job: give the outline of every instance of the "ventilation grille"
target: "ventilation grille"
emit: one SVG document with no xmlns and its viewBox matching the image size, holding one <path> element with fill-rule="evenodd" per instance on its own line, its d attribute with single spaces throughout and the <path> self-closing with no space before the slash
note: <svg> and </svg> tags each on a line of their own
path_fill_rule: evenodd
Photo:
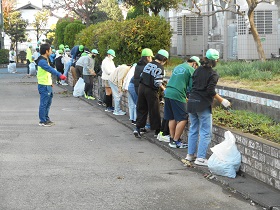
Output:
<svg viewBox="0 0 280 210">
<path fill-rule="evenodd" d="M 203 18 L 201 17 L 186 17 L 186 35 L 203 35 Z"/>
</svg>

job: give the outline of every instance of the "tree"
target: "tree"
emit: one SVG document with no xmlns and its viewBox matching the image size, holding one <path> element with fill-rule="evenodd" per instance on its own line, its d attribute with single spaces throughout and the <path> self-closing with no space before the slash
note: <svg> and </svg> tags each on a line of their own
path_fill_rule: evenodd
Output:
<svg viewBox="0 0 280 210">
<path fill-rule="evenodd" d="M 200 16 L 211 16 L 217 13 L 222 12 L 231 12 L 238 15 L 244 16 L 248 16 L 249 26 L 250 24 L 250 30 L 252 34 L 254 40 L 256 44 L 258 54 L 261 61 L 265 61 L 266 59 L 262 44 L 260 38 L 259 34 L 254 21 L 254 11 L 258 4 L 263 3 L 269 3 L 272 1 L 268 0 L 246 0 L 248 6 L 248 10 L 247 14 L 242 13 L 240 5 L 236 4 L 234 0 L 227 0 L 225 4 L 220 4 L 220 1 L 211 0 L 206 3 L 208 4 L 204 4 L 199 1 L 195 0 L 191 0 L 191 5 L 189 9 L 192 12 Z M 205 13 L 202 11 L 202 7 L 206 6 L 210 6 L 209 5 L 216 8 L 215 10 Z"/>
<path fill-rule="evenodd" d="M 123 2 L 129 5 L 138 7 L 142 7 L 144 11 L 148 11 L 147 10 L 148 7 L 154 14 L 156 16 L 159 14 L 160 10 L 164 9 L 165 10 L 174 9 L 178 9 L 179 6 L 182 1 L 183 0 L 123 0 Z"/>
<path fill-rule="evenodd" d="M 124 19 L 121 11 L 116 0 L 101 0 L 100 4 L 98 4 L 98 9 L 102 12 L 106 13 L 109 20 L 122 21 Z"/>
<path fill-rule="evenodd" d="M 16 2 L 15 0 L 2 0 L 3 15 L 4 29 L 5 31 L 9 26 L 9 20 L 10 12 L 11 14 L 14 10 L 14 6 Z"/>
<path fill-rule="evenodd" d="M 46 33 L 47 40 L 46 41 L 47 43 L 52 44 L 54 42 L 55 38 L 55 36 L 56 24 L 52 24 L 50 27 L 50 28 Z"/>
<path fill-rule="evenodd" d="M 71 12 L 68 15 L 68 17 L 74 16 L 76 18 L 78 18 L 82 20 L 82 22 L 86 24 L 86 26 L 89 26 L 92 22 L 92 17 L 96 12 L 98 3 L 100 3 L 100 0 L 52 0 L 52 1 L 54 4 L 55 5 L 53 9 L 63 8 L 68 11 Z M 75 15 L 72 15 L 71 13 L 72 11 Z"/>
<path fill-rule="evenodd" d="M 28 24 L 28 21 L 23 19 L 20 12 L 18 11 L 16 11 L 9 14 L 8 21 L 5 29 L 5 33 L 8 34 L 10 38 L 12 43 L 12 47 L 16 47 L 16 51 L 18 50 L 17 47 L 17 43 L 20 42 L 25 42 L 27 39 L 26 32 L 26 28 Z M 17 52 L 16 54 L 18 54 Z"/>
<path fill-rule="evenodd" d="M 66 26 L 74 21 L 73 19 L 69 18 L 61 18 L 63 19 L 59 19 L 56 25 L 55 35 L 54 44 L 57 47 L 61 44 L 65 43 L 64 42 L 64 33 Z"/>
<path fill-rule="evenodd" d="M 38 12 L 35 15 L 35 19 L 32 24 L 33 27 L 35 28 L 37 41 L 39 41 L 40 37 L 46 32 L 45 28 L 47 24 L 50 14 L 49 10 L 42 10 Z"/>
<path fill-rule="evenodd" d="M 64 36 L 64 42 L 62 43 L 67 44 L 71 49 L 74 45 L 76 40 L 75 38 L 76 34 L 77 34 L 82 31 L 82 30 L 86 28 L 86 26 L 80 22 L 76 21 L 74 22 L 69 24 L 65 27 Z"/>
</svg>

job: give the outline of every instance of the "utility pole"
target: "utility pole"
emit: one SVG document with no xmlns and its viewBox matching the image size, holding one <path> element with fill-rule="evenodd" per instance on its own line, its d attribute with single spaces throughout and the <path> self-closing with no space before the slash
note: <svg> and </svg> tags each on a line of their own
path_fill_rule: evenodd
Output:
<svg viewBox="0 0 280 210">
<path fill-rule="evenodd" d="M 4 26 L 3 15 L 3 11 L 2 0 L 0 0 L 1 6 L 0 4 L 1 9 L 0 7 L 1 11 L 0 22 L 1 22 L 0 26 L 1 26 L 0 30 L 1 34 L 0 33 L 1 38 L 0 43 L 1 41 L 1 46 L 0 44 L 1 49 L 4 49 Z"/>
</svg>

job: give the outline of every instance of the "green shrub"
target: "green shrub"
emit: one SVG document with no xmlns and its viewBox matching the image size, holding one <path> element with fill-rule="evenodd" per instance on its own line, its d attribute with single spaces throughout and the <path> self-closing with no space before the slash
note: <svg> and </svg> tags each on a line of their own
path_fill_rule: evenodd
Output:
<svg viewBox="0 0 280 210">
<path fill-rule="evenodd" d="M 67 44 L 70 48 L 70 49 L 74 46 L 75 42 L 75 35 L 77 34 L 85 28 L 86 28 L 86 26 L 80 22 L 72 22 L 74 23 L 70 23 L 65 27 L 64 34 L 64 42 L 61 43 Z"/>
<path fill-rule="evenodd" d="M 58 21 L 56 25 L 55 36 L 54 44 L 57 49 L 59 45 L 64 43 L 64 35 L 65 29 L 67 25 L 74 22 L 74 20 L 70 18 L 63 18 L 59 20 Z"/>
<path fill-rule="evenodd" d="M 8 64 L 9 62 L 9 50 L 5 49 L 0 49 L 0 64 Z"/>
<path fill-rule="evenodd" d="M 170 25 L 164 18 L 157 17 L 143 16 L 138 16 L 137 18 L 123 21 L 122 22 L 108 21 L 96 24 L 89 27 L 80 32 L 76 37 L 76 44 L 82 43 L 91 48 L 96 48 L 99 50 L 101 57 L 105 56 L 108 49 L 114 49 L 116 53 L 115 64 L 129 63 L 133 63 L 138 61 L 140 57 L 143 48 L 151 48 L 155 54 L 160 49 L 169 49 L 170 47 L 171 32 Z M 106 28 L 111 30 L 103 30 Z"/>
</svg>

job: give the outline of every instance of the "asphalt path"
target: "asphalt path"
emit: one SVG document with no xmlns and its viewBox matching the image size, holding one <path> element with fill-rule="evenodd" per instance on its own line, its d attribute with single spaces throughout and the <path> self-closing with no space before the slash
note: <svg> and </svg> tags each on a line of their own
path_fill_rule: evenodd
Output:
<svg viewBox="0 0 280 210">
<path fill-rule="evenodd" d="M 228 191 L 204 178 L 201 174 L 187 169 L 183 164 L 159 147 L 145 140 L 136 139 L 129 128 L 117 122 L 97 106 L 92 106 L 85 102 L 66 93 L 60 87 L 54 86 L 54 97 L 50 112 L 50 117 L 56 124 L 51 127 L 40 127 L 38 116 L 39 96 L 35 77 L 28 78 L 25 74 L 25 69 L 20 68 L 17 74 L 8 74 L 6 69 L 0 69 L 0 210 L 29 210 L 33 209 L 82 210 L 91 210 L 158 209 L 167 210 L 176 209 L 192 210 L 213 209 L 241 210 L 262 209 L 261 207 L 250 205 L 250 202 Z"/>
</svg>

